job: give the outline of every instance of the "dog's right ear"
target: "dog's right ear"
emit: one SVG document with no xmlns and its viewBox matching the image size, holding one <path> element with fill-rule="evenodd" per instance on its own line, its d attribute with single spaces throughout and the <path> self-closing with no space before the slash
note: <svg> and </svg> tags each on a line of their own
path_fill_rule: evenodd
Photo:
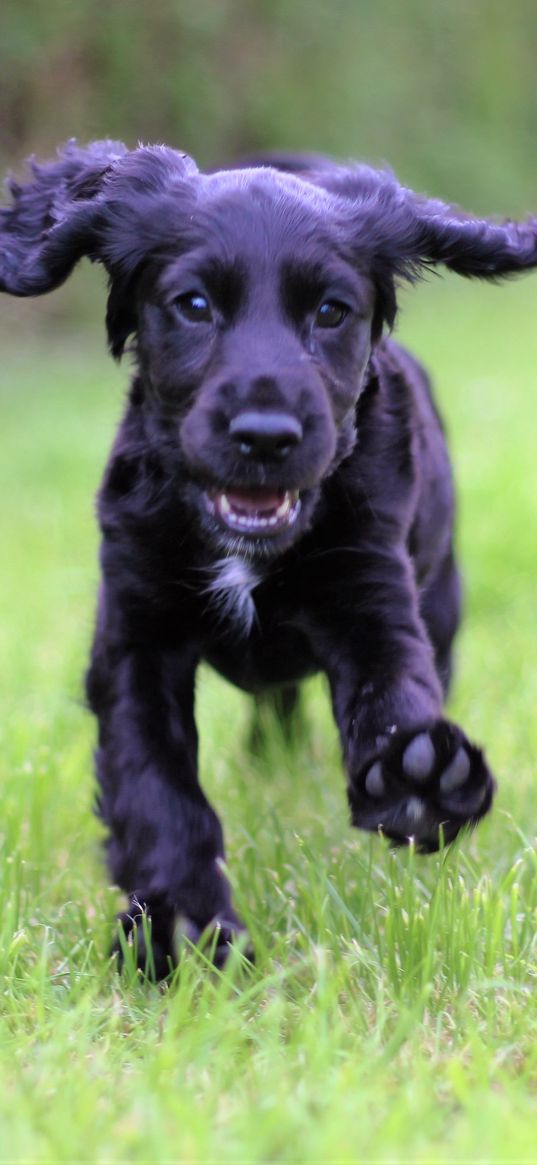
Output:
<svg viewBox="0 0 537 1165">
<path fill-rule="evenodd" d="M 109 199 L 125 196 L 124 182 L 142 192 L 153 193 L 170 182 L 195 171 L 195 166 L 187 156 L 160 146 L 129 151 L 121 142 L 99 141 L 81 148 L 73 140 L 62 150 L 56 162 L 42 165 L 31 162 L 32 180 L 22 186 L 13 180 L 7 182 L 13 205 L 0 209 L 0 289 L 16 296 L 31 296 L 43 294 L 62 284 L 80 258 L 86 255 L 109 266 L 102 248 L 101 231 Z"/>
<path fill-rule="evenodd" d="M 32 180 L 22 185 L 12 179 L 7 181 L 12 200 L 12 206 L 0 209 L 0 289 L 17 296 L 29 296 L 42 294 L 57 287 L 67 278 L 77 261 L 85 254 L 91 254 L 93 245 L 93 223 L 105 176 L 128 151 L 122 143 L 103 141 L 81 148 L 71 141 L 59 155 L 58 161 L 42 165 L 31 162 Z"/>
</svg>

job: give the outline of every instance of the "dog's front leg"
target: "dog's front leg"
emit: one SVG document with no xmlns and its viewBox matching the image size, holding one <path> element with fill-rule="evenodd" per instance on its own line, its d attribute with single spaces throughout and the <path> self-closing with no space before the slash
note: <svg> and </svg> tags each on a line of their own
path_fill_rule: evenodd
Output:
<svg viewBox="0 0 537 1165">
<path fill-rule="evenodd" d="M 195 942 L 207 927 L 215 927 L 211 944 L 217 964 L 225 959 L 233 933 L 241 928 L 230 902 L 229 886 L 221 868 L 224 851 L 221 825 L 197 781 L 197 734 L 193 715 L 195 653 L 145 647 L 108 646 L 98 634 L 87 685 L 90 705 L 99 719 L 99 746 L 97 752 L 97 771 L 101 789 L 98 811 L 109 828 L 108 857 L 113 880 L 129 894 L 130 908 L 119 918 L 128 940 L 136 942 L 140 967 L 157 978 L 165 977 L 175 959 L 174 931 L 180 922 Z M 145 936 L 151 928 L 151 952 L 146 951 Z"/>
<path fill-rule="evenodd" d="M 442 717 L 442 690 L 434 668 L 433 653 L 418 608 L 412 570 L 402 559 L 377 563 L 369 556 L 360 575 L 354 577 L 351 589 L 332 603 L 330 626 L 323 652 L 348 775 L 348 792 L 354 826 L 381 832 L 400 844 L 413 839 L 422 852 L 436 850 L 443 840 L 449 843 L 464 825 L 473 825 L 489 810 L 496 785 L 480 749 L 470 742 L 459 727 Z"/>
</svg>

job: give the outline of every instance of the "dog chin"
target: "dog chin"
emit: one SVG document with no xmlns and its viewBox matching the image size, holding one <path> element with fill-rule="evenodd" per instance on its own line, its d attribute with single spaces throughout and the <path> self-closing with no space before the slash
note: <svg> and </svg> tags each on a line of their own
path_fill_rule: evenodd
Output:
<svg viewBox="0 0 537 1165">
<path fill-rule="evenodd" d="M 305 531 L 314 506 L 315 491 L 292 489 L 231 488 L 221 489 L 215 487 L 198 491 L 198 507 L 202 510 L 203 526 L 211 542 L 227 555 L 239 556 L 246 559 L 267 559 L 280 554 L 292 546 Z"/>
</svg>

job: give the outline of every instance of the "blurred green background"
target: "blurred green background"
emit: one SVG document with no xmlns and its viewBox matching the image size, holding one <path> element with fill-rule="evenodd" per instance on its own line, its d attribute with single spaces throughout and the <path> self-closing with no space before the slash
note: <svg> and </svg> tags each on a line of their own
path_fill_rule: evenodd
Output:
<svg viewBox="0 0 537 1165">
<path fill-rule="evenodd" d="M 202 166 L 218 164 L 250 152 L 270 148 L 311 149 L 392 166 L 402 182 L 481 214 L 519 217 L 537 209 L 537 4 L 532 0 L 346 0 L 103 0 L 2 0 L 0 15 L 0 172 L 20 172 L 28 155 L 52 156 L 58 144 L 73 136 L 82 142 L 101 137 L 119 138 L 132 147 L 141 142 L 163 141 L 190 152 Z M 82 271 L 57 295 L 35 303 L 0 303 L 0 339 L 10 344 L 29 332 L 46 336 L 52 325 L 97 323 L 102 317 L 102 278 L 82 264 Z"/>
<path fill-rule="evenodd" d="M 0 785 L 3 791 L 0 836 L 0 1156 L 15 1162 L 187 1161 L 205 1163 L 328 1161 L 534 1162 L 537 1072 L 535 767 L 537 753 L 536 460 L 537 276 L 500 286 L 433 278 L 403 295 L 398 335 L 430 368 L 450 437 L 460 500 L 458 539 L 465 575 L 466 617 L 457 646 L 457 677 L 449 712 L 487 752 L 500 783 L 495 812 L 458 851 L 419 863 L 349 829 L 335 729 L 322 686 L 309 688 L 307 726 L 297 754 L 277 748 L 255 763 L 244 746 L 250 710 L 244 699 L 203 670 L 198 691 L 202 782 L 225 822 L 236 900 L 255 940 L 258 962 L 251 990 L 214 982 L 197 964 L 163 996 L 117 981 L 105 961 L 116 894 L 108 887 L 92 818 L 94 725 L 82 707 L 82 677 L 92 632 L 98 540 L 92 500 L 128 382 L 129 366 L 116 369 L 104 350 L 102 271 L 85 264 L 56 294 L 34 301 L 0 297 L 0 519 L 3 568 L 0 572 Z M 537 210 L 537 0 L 119 0 L 0 0 L 0 170 L 19 170 L 26 155 L 48 156 L 69 136 L 170 142 L 208 165 L 263 148 L 307 148 L 391 164 L 403 182 L 478 212 L 514 216 Z"/>
<path fill-rule="evenodd" d="M 390 164 L 405 182 L 479 212 L 521 214 L 537 205 L 537 4 L 532 0 L 374 0 L 136 0 L 2 0 L 0 19 L 0 164 L 12 166 L 29 153 L 48 154 L 65 138 L 119 137 L 129 144 L 164 140 L 190 152 L 203 165 L 266 147 L 311 148 Z"/>
</svg>

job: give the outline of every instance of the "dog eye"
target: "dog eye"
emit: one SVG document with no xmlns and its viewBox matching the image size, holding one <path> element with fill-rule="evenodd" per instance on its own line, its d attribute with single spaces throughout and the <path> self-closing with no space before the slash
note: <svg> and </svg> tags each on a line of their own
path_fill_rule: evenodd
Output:
<svg viewBox="0 0 537 1165">
<path fill-rule="evenodd" d="M 183 316 L 188 320 L 195 323 L 206 322 L 210 322 L 212 318 L 211 310 L 207 299 L 203 294 L 192 292 L 194 293 L 185 293 L 179 296 L 175 300 L 175 305 Z"/>
<path fill-rule="evenodd" d="M 315 319 L 315 326 L 322 328 L 336 328 L 341 324 L 348 314 L 349 310 L 346 305 L 337 301 L 328 300 L 322 303 L 317 311 Z"/>
</svg>

